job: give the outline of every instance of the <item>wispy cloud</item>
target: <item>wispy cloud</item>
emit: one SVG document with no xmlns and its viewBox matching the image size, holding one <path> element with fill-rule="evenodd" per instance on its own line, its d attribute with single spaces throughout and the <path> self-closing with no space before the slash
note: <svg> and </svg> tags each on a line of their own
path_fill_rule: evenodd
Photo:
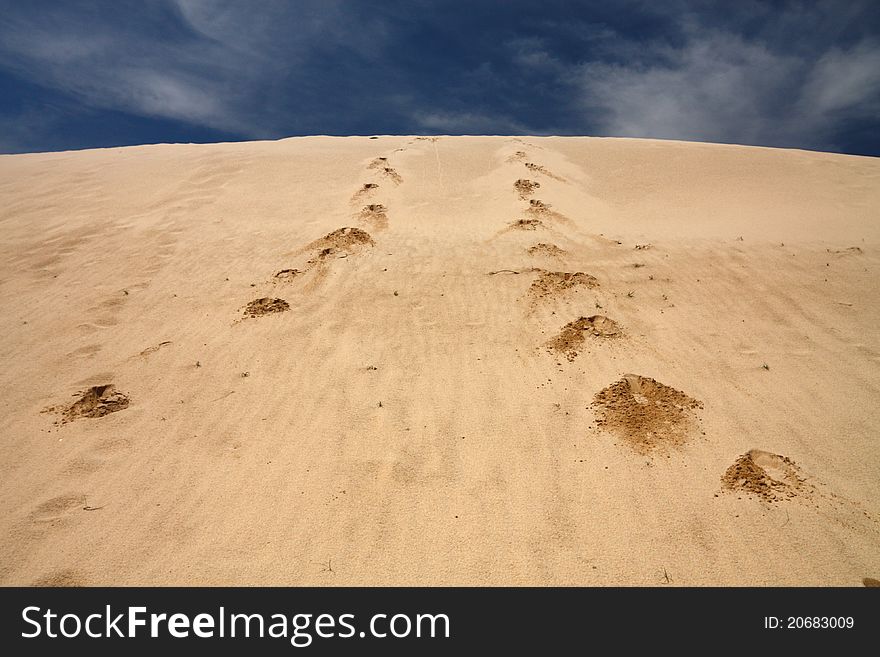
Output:
<svg viewBox="0 0 880 657">
<path fill-rule="evenodd" d="M 754 141 L 767 135 L 776 121 L 778 99 L 784 97 L 798 66 L 796 59 L 772 53 L 760 45 L 750 44 L 730 35 L 717 34 L 692 40 L 680 48 L 672 49 L 664 45 L 656 47 L 656 63 L 589 63 L 579 67 L 580 92 L 584 109 L 594 116 L 598 127 L 605 134 L 679 139 L 728 141 L 735 140 Z"/>
<path fill-rule="evenodd" d="M 848 50 L 835 48 L 823 55 L 811 68 L 797 105 L 799 113 L 820 124 L 824 119 L 831 119 L 835 113 L 842 112 L 876 117 L 880 111 L 880 41 L 867 40 Z"/>
<path fill-rule="evenodd" d="M 204 123 L 223 129 L 240 129 L 244 127 L 238 119 L 233 104 L 237 97 L 224 88 L 222 80 L 226 73 L 222 58 L 212 63 L 211 55 L 217 46 L 197 39 L 169 39 L 141 33 L 102 17 L 95 22 L 90 15 L 59 9 L 46 17 L 25 13 L 11 16 L 0 27 L 0 64 L 34 84 L 62 92 L 79 99 L 85 106 L 128 112 L 138 115 Z"/>
<path fill-rule="evenodd" d="M 846 50 L 839 49 L 811 58 L 776 52 L 763 45 L 726 33 L 702 33 L 675 49 L 662 44 L 655 47 L 656 63 L 615 64 L 599 62 L 578 66 L 578 85 L 584 110 L 601 133 L 610 135 L 746 143 L 832 149 L 840 115 L 866 117 L 875 114 L 880 96 L 880 48 L 876 42 L 866 41 Z"/>
</svg>

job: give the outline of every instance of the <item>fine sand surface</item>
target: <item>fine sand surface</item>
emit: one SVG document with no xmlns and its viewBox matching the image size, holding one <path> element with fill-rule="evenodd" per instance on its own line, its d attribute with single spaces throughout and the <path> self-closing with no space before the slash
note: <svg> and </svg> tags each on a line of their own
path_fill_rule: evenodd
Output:
<svg viewBox="0 0 880 657">
<path fill-rule="evenodd" d="M 860 585 L 880 572 L 880 159 L 798 151 L 628 139 L 464 137 L 308 138 L 256 143 L 154 146 L 0 157 L 0 378 L 3 392 L 0 419 L 0 585 Z"/>
</svg>

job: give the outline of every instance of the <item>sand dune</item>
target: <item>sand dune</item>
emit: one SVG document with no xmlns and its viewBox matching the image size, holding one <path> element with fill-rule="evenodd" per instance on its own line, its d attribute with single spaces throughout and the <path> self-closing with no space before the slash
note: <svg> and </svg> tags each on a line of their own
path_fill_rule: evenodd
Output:
<svg viewBox="0 0 880 657">
<path fill-rule="evenodd" d="M 75 585 L 209 584 L 378 585 L 853 585 L 880 579 L 880 161 L 871 158 L 721 145 L 597 138 L 409 137 L 311 138 L 241 144 L 169 145 L 0 157 L 0 321 L 3 330 L 0 489 L 0 583 Z"/>
</svg>

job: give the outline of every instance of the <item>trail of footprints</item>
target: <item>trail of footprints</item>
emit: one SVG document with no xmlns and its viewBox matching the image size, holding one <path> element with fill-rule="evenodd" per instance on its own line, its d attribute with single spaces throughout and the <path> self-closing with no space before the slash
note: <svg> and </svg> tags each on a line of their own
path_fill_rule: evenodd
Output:
<svg viewBox="0 0 880 657">
<path fill-rule="evenodd" d="M 617 437 L 637 453 L 648 457 L 684 445 L 699 429 L 698 411 L 704 405 L 685 393 L 645 376 L 627 374 L 595 394 L 591 404 L 598 426 Z M 819 493 L 796 464 L 787 457 L 758 449 L 752 449 L 738 457 L 720 478 L 722 491 L 751 495 L 769 504 L 799 498 L 810 500 L 822 497 L 840 505 L 858 506 L 833 494 L 829 496 Z M 337 258 L 350 256 L 375 245 L 372 235 L 362 228 L 342 227 L 306 245 L 300 252 L 310 254 L 303 268 L 286 268 L 276 271 L 270 279 L 276 283 L 290 283 L 313 270 L 320 271 Z M 544 345 L 546 350 L 569 361 L 574 361 L 589 344 L 625 338 L 624 329 L 612 318 L 602 315 L 575 317 Z M 82 419 L 97 419 L 127 409 L 131 399 L 110 382 L 89 387 L 75 394 L 72 402 L 49 407 L 43 410 L 57 415 L 56 426 Z M 582 272 L 552 271 L 534 267 L 523 271 L 503 270 L 507 273 L 531 273 L 536 275 L 525 294 L 531 309 L 574 291 L 600 288 L 600 282 L 595 276 Z M 552 209 L 550 204 L 532 197 L 542 187 L 540 181 L 519 177 L 512 185 L 519 199 L 528 203 L 524 210 L 526 217 L 513 220 L 508 229 L 530 231 L 547 228 L 547 224 L 571 225 L 570 219 Z M 380 181 L 364 183 L 350 198 L 352 204 L 367 202 L 355 215 L 360 222 L 375 233 L 388 227 L 388 208 L 376 199 L 382 189 Z M 94 510 L 81 494 L 56 497 L 41 504 L 28 516 L 34 527 L 61 522 L 65 513 L 72 509 Z M 243 320 L 290 311 L 290 304 L 280 297 L 262 297 L 250 301 L 241 310 Z M 404 180 L 385 157 L 375 157 L 365 169 L 388 183 L 399 186 Z M 530 161 L 526 151 L 515 151 L 505 163 L 524 166 L 530 172 L 561 182 L 567 181 L 543 166 Z M 550 242 L 537 242 L 526 250 L 530 256 L 563 259 L 567 252 Z M 79 581 L 72 577 L 53 574 L 46 576 L 54 584 Z M 171 342 L 166 341 L 141 352 L 142 357 Z M 636 245 L 636 250 L 647 249 L 651 245 Z"/>
<path fill-rule="evenodd" d="M 311 254 L 303 268 L 285 268 L 277 271 L 271 276 L 274 283 L 286 283 L 296 280 L 312 270 L 323 270 L 332 260 L 356 254 L 364 248 L 374 246 L 375 242 L 369 232 L 357 227 L 342 227 L 306 245 L 300 252 Z M 89 387 L 74 394 L 74 401 L 50 406 L 43 409 L 43 413 L 51 413 L 57 416 L 55 425 L 62 425 L 83 418 L 95 419 L 126 409 L 131 401 L 127 394 L 117 390 L 113 383 L 103 383 Z M 260 297 L 249 302 L 241 309 L 242 319 L 251 319 L 289 311 L 291 306 L 285 299 L 274 297 Z M 371 228 L 378 231 L 388 227 L 387 207 L 380 203 L 369 203 L 363 207 L 358 217 Z M 376 171 L 395 185 L 403 182 L 403 178 L 390 164 L 387 157 L 376 157 L 367 167 L 367 171 Z M 366 182 L 352 195 L 352 203 L 372 198 L 381 186 L 375 182 Z M 172 342 L 166 341 L 143 350 L 139 355 L 147 356 Z"/>
<path fill-rule="evenodd" d="M 397 171 L 392 167 L 390 165 L 387 157 L 377 157 L 368 165 L 368 169 L 376 170 L 384 177 L 396 185 L 402 184 L 403 179 Z"/>
<path fill-rule="evenodd" d="M 341 227 L 308 244 L 299 251 L 309 256 L 303 268 L 286 268 L 276 271 L 270 279 L 275 283 L 288 283 L 296 280 L 313 270 L 320 274 L 336 259 L 350 256 L 375 245 L 374 238 L 367 231 L 357 227 Z M 55 425 L 60 426 L 77 420 L 90 419 L 95 420 L 126 409 L 131 403 L 130 397 L 110 383 L 101 383 L 75 393 L 73 401 L 43 408 L 43 412 L 56 415 Z M 88 506 L 84 495 L 78 493 L 59 496 L 41 503 L 27 516 L 25 529 L 36 537 L 48 529 L 65 525 L 70 514 L 79 511 L 92 511 L 104 508 Z M 291 306 L 285 299 L 274 297 L 262 297 L 250 301 L 241 309 L 242 319 L 252 319 L 289 311 Z M 387 208 L 380 203 L 369 203 L 358 213 L 358 218 L 374 231 L 380 231 L 388 226 Z M 83 586 L 87 583 L 77 572 L 64 570 L 46 574 L 32 583 L 36 586 Z M 372 160 L 367 171 L 376 171 L 385 179 L 398 186 L 404 180 L 383 156 Z M 380 191 L 380 183 L 366 182 L 351 197 L 352 203 L 369 200 Z M 98 466 L 72 463 L 67 472 L 74 474 L 88 474 Z M 141 351 L 139 356 L 146 357 L 172 342 L 164 341 Z"/>
<path fill-rule="evenodd" d="M 597 426 L 615 436 L 635 452 L 649 458 L 652 454 L 665 453 L 688 442 L 700 429 L 699 411 L 704 404 L 685 393 L 648 377 L 635 374 L 627 374 L 595 394 L 590 405 L 595 415 Z M 838 506 L 857 508 L 857 504 L 834 495 L 820 495 L 797 465 L 787 457 L 758 449 L 752 449 L 738 457 L 720 478 L 721 491 L 738 494 L 746 493 L 769 504 L 799 498 L 807 502 L 822 497 Z M 598 314 L 577 317 L 568 322 L 543 347 L 552 354 L 573 362 L 588 345 L 625 338 L 624 328 L 612 318 Z M 502 270 L 514 274 L 530 272 L 536 274 L 525 296 L 532 310 L 541 304 L 560 298 L 572 291 L 600 288 L 600 284 L 596 277 L 583 272 L 551 271 L 534 267 L 526 270 Z M 512 183 L 519 200 L 527 203 L 523 216 L 508 224 L 508 230 L 533 231 L 545 229 L 550 225 L 565 227 L 572 224 L 570 219 L 552 209 L 550 204 L 534 197 L 542 187 L 541 181 L 521 176 Z M 505 159 L 507 165 L 524 166 L 530 174 L 565 183 L 565 179 L 531 160 L 526 151 L 518 150 Z M 538 242 L 525 250 L 531 256 L 562 260 L 567 253 L 551 242 Z M 641 251 L 652 248 L 651 244 L 637 244 L 634 249 Z"/>
<path fill-rule="evenodd" d="M 319 276 L 334 259 L 343 258 L 356 254 L 366 247 L 374 246 L 375 242 L 370 232 L 359 227 L 342 227 L 305 246 L 302 251 L 312 253 L 303 268 L 286 268 L 276 271 L 272 277 L 274 283 L 287 283 L 300 278 L 312 270 L 317 271 Z M 372 232 L 381 232 L 389 226 L 388 209 L 383 203 L 371 202 L 363 206 L 355 217 Z M 244 318 L 253 318 L 288 311 L 290 307 L 289 303 L 282 298 L 262 297 L 249 302 L 243 310 Z M 403 177 L 391 166 L 387 157 L 376 157 L 366 167 L 368 172 L 375 172 L 395 185 L 403 183 Z M 365 182 L 351 195 L 352 205 L 374 200 L 381 190 L 380 182 Z"/>
</svg>

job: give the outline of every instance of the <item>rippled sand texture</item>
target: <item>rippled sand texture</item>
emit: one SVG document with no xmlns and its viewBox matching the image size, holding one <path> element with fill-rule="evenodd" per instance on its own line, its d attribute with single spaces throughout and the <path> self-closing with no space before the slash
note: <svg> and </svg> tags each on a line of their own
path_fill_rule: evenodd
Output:
<svg viewBox="0 0 880 657">
<path fill-rule="evenodd" d="M 623 139 L 466 137 L 311 138 L 238 144 L 168 145 L 0 157 L 0 377 L 4 394 L 0 425 L 0 584 L 171 585 L 175 584 L 382 585 L 853 585 L 880 577 L 880 160 L 800 151 Z"/>
</svg>

